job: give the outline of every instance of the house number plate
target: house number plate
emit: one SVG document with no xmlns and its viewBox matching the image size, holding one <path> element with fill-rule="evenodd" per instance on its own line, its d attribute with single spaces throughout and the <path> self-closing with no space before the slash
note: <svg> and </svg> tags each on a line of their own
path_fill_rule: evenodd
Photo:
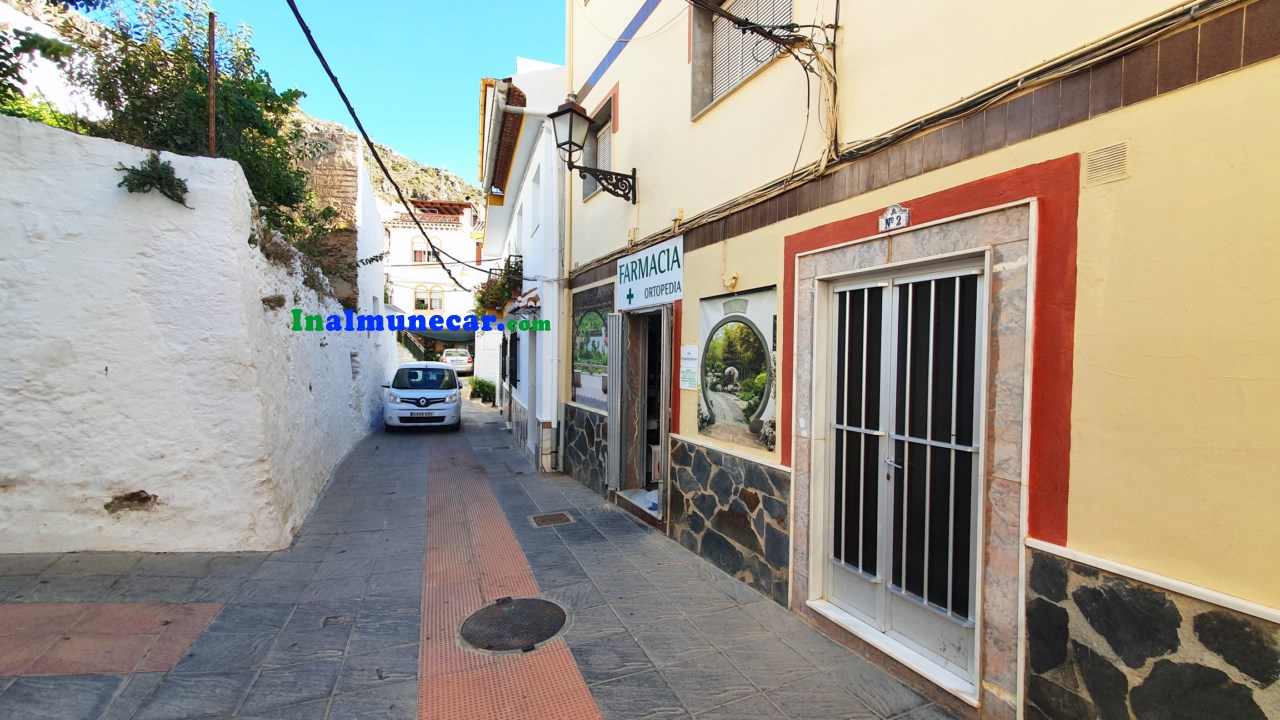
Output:
<svg viewBox="0 0 1280 720">
<path fill-rule="evenodd" d="M 884 214 L 879 218 L 879 232 L 887 232 L 904 228 L 910 224 L 910 210 L 904 208 L 898 204 L 894 204 L 888 208 Z"/>
</svg>

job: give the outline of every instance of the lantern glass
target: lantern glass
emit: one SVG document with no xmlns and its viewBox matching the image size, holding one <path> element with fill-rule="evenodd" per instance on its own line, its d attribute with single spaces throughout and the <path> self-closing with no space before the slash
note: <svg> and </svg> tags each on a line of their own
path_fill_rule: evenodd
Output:
<svg viewBox="0 0 1280 720">
<path fill-rule="evenodd" d="M 580 106 L 572 102 L 566 102 L 555 112 L 550 114 L 556 139 L 556 145 L 562 151 L 568 154 L 568 159 L 572 162 L 576 159 L 576 155 L 583 150 L 590 124 L 590 120 Z"/>
</svg>

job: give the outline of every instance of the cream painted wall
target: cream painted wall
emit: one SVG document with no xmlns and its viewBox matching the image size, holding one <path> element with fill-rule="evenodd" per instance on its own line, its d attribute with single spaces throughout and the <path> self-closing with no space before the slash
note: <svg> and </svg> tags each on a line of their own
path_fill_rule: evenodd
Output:
<svg viewBox="0 0 1280 720">
<path fill-rule="evenodd" d="M 1280 467 L 1280 282 L 1280 247 L 1275 243 L 1280 207 L 1265 194 L 1280 184 L 1280 165 L 1265 158 L 1280 158 L 1280 140 L 1261 119 L 1280 114 L 1280 62 L 1272 61 L 1204 83 L 788 220 L 730 241 L 728 255 L 748 286 L 781 281 L 781 238 L 798 231 L 872 211 L 1012 169 L 1129 140 L 1131 178 L 1081 190 L 1068 545 L 1074 549 L 1273 607 L 1280 607 L 1280 587 L 1273 570 L 1280 565 L 1280 528 L 1274 520 L 1280 494 L 1274 468 Z M 686 277 L 686 309 L 699 293 L 714 291 L 720 270 L 718 247 L 690 252 Z M 697 427 L 691 391 L 682 396 L 681 427 Z M 697 342 L 696 313 L 685 309 L 682 342 Z"/>
<path fill-rule="evenodd" d="M 582 204 L 580 179 L 572 181 L 574 268 L 626 245 L 627 228 L 638 228 L 641 238 L 671 225 L 673 208 L 683 208 L 686 218 L 756 188 L 816 159 L 825 141 L 819 122 L 819 83 L 813 79 L 810 115 L 806 121 L 806 81 L 798 62 L 782 57 L 691 121 L 688 5 L 682 0 L 663 0 L 581 104 L 593 112 L 617 83 L 619 89 L 620 123 L 613 145 L 613 170 L 626 172 L 637 167 L 639 202 L 634 206 L 601 193 Z M 977 5 L 909 0 L 904 3 L 842 3 L 837 59 L 840 78 L 840 142 L 849 143 L 878 135 L 906 121 L 940 108 L 1052 58 L 1175 6 L 1170 0 L 1094 0 L 1046 6 L 1012 0 L 998 0 Z M 572 90 L 581 87 L 641 4 L 569 0 L 573 13 L 569 26 Z M 816 4 L 796 3 L 796 22 L 827 24 L 834 18 L 835 0 L 820 0 Z"/>
</svg>

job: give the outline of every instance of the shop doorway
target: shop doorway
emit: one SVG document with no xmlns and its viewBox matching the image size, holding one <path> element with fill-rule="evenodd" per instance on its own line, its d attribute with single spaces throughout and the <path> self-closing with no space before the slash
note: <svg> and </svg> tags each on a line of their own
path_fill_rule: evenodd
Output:
<svg viewBox="0 0 1280 720">
<path fill-rule="evenodd" d="M 642 518 L 659 525 L 665 524 L 671 403 L 672 309 L 669 304 L 651 310 L 612 314 L 609 319 L 610 375 L 608 385 L 618 390 L 610 394 L 609 485 L 615 502 Z"/>
</svg>

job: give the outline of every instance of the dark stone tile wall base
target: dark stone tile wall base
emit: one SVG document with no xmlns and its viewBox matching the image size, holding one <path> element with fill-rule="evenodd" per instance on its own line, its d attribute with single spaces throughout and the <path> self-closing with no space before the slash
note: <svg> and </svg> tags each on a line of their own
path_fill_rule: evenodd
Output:
<svg viewBox="0 0 1280 720">
<path fill-rule="evenodd" d="M 747 583 L 785 607 L 788 599 L 790 530 L 790 475 L 783 471 L 672 437 L 671 444 L 672 493 L 668 503 L 671 512 L 668 533 L 685 547 L 713 563 L 729 574 Z"/>
<path fill-rule="evenodd" d="M 565 435 L 563 469 L 569 476 L 601 495 L 607 497 L 605 474 L 607 451 L 607 415 L 566 404 L 564 408 L 564 429 Z"/>
<path fill-rule="evenodd" d="M 1029 553 L 1029 590 L 1026 611 L 1028 642 L 1025 717 L 1029 720 L 1280 720 L 1280 625 L 1033 549 Z"/>
</svg>

